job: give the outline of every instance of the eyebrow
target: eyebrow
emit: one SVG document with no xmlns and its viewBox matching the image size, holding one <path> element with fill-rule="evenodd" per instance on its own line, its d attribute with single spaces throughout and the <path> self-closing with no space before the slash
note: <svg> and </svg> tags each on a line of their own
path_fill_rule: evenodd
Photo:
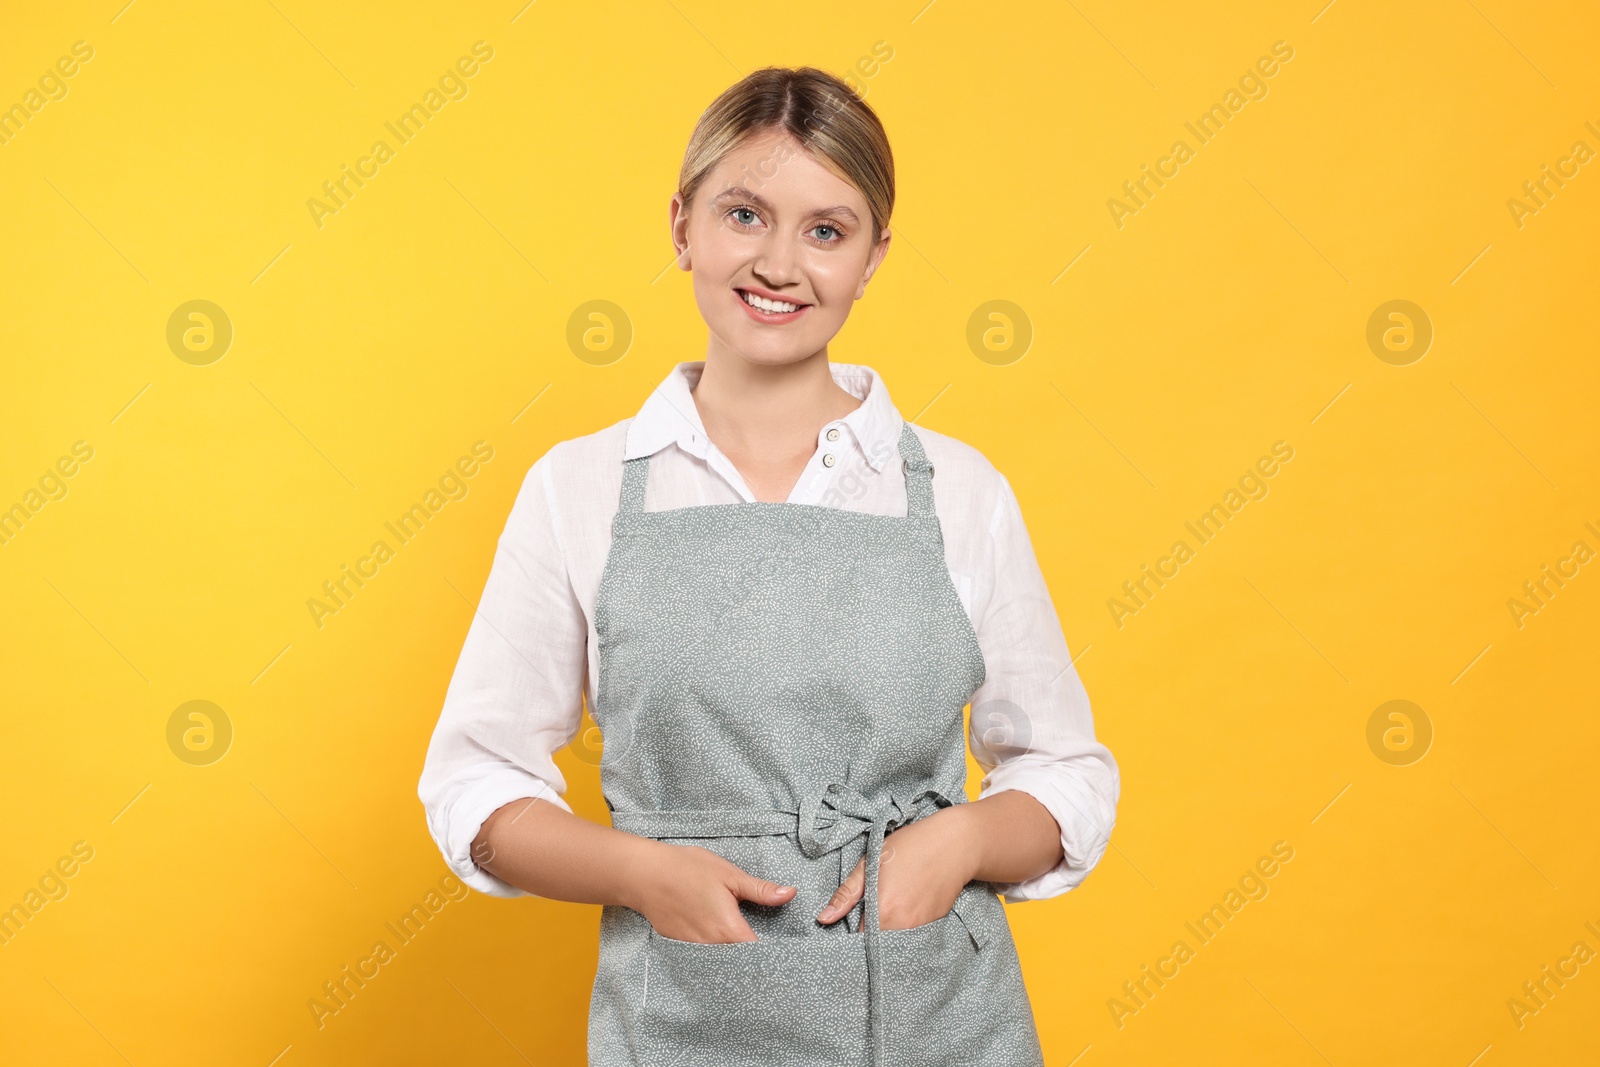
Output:
<svg viewBox="0 0 1600 1067">
<path fill-rule="evenodd" d="M 742 186 L 733 186 L 723 190 L 712 199 L 711 204 L 717 204 L 729 199 L 745 199 L 759 207 L 769 211 L 773 211 L 773 206 L 768 200 L 756 193 Z M 830 207 L 812 210 L 807 217 L 829 215 L 846 217 L 853 223 L 859 223 L 859 218 L 851 208 L 845 205 L 837 205 Z"/>
</svg>

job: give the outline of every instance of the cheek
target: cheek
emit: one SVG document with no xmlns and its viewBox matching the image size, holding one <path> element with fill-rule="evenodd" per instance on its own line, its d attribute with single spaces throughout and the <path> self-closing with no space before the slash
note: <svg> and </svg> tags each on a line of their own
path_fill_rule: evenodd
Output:
<svg viewBox="0 0 1600 1067">
<path fill-rule="evenodd" d="M 736 299 L 725 279 L 720 279 L 702 271 L 698 262 L 692 275 L 695 300 L 703 319 L 713 327 L 735 325 L 743 313 L 736 303 Z"/>
<path fill-rule="evenodd" d="M 846 310 L 854 300 L 864 268 L 864 264 L 856 262 L 853 256 L 848 263 L 841 257 L 830 257 L 812 265 L 808 273 L 820 307 L 826 309 L 842 307 Z"/>
<path fill-rule="evenodd" d="M 693 271 L 696 276 L 696 284 L 708 291 L 728 291 L 738 280 L 750 278 L 754 264 L 761 256 L 761 245 L 748 236 L 709 226 L 698 243 L 693 246 Z"/>
<path fill-rule="evenodd" d="M 734 276 L 739 272 L 742 261 L 727 241 L 727 235 L 709 231 L 691 236 L 692 269 L 690 273 L 697 299 L 705 306 L 707 302 L 718 303 L 728 301 Z"/>
</svg>

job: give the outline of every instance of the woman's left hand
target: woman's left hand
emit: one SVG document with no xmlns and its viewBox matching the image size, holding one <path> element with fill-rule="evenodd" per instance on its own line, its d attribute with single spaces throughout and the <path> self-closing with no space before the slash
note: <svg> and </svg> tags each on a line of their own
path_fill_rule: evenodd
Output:
<svg viewBox="0 0 1600 1067">
<path fill-rule="evenodd" d="M 951 805 L 886 835 L 879 868 L 879 925 L 882 930 L 903 929 L 931 922 L 947 914 L 976 869 L 978 845 L 972 834 L 973 827 L 961 805 Z M 817 917 L 821 923 L 831 924 L 849 912 L 865 895 L 865 860 L 864 856 Z"/>
</svg>

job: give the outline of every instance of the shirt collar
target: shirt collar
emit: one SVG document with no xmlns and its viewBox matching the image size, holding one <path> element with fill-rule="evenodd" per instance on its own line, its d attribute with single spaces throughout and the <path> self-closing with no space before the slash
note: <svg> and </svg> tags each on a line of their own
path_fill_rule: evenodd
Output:
<svg viewBox="0 0 1600 1067">
<path fill-rule="evenodd" d="M 710 443 L 691 393 L 703 372 L 705 360 L 679 362 L 650 394 L 630 424 L 625 445 L 625 460 L 650 455 L 672 443 L 704 459 Z M 853 434 L 872 470 L 881 472 L 898 444 L 904 420 L 890 399 L 883 378 L 868 365 L 829 362 L 829 370 L 836 384 L 863 401 L 861 405 L 833 423 L 844 426 Z"/>
</svg>

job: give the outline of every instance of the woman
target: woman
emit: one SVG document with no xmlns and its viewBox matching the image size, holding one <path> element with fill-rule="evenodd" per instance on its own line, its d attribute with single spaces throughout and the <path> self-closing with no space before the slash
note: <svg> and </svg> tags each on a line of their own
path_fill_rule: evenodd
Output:
<svg viewBox="0 0 1600 1067">
<path fill-rule="evenodd" d="M 1106 847 L 1119 790 L 1117 764 L 1094 737 L 1092 719 L 1009 484 L 973 447 L 905 422 L 870 366 L 830 364 L 827 347 L 885 257 L 893 195 L 893 161 L 878 117 L 839 80 L 816 69 L 764 69 L 748 76 L 713 102 L 695 128 L 670 207 L 671 234 L 710 332 L 705 361 L 679 363 L 633 418 L 555 446 L 527 473 L 449 689 L 418 789 L 434 836 L 451 867 L 475 889 L 604 905 L 587 1040 L 591 1065 L 1042 1064 L 1039 1041 L 1000 894 L 1013 901 L 1057 896 L 1082 880 Z M 552 754 L 575 737 L 585 697 L 605 741 L 600 776 L 611 828 L 574 816 Z M 987 773 L 979 800 L 967 802 L 963 708 L 973 700 L 972 754 Z"/>
</svg>

